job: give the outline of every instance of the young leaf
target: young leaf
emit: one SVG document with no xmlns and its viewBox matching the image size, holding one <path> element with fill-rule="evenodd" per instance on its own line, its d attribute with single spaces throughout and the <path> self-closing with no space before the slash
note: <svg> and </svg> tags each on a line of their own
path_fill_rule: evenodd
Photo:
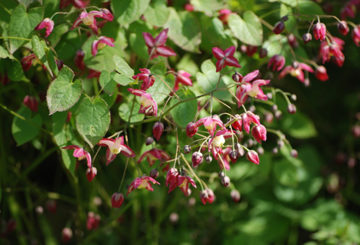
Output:
<svg viewBox="0 0 360 245">
<path fill-rule="evenodd" d="M 173 118 L 177 125 L 183 128 L 185 128 L 189 122 L 193 121 L 196 115 L 197 109 L 197 101 L 195 98 L 195 94 L 189 89 L 185 89 L 187 90 L 179 90 L 176 95 L 180 96 L 178 100 L 175 96 L 174 98 L 171 102 L 171 107 L 180 101 L 187 100 L 189 100 L 178 105 L 171 110 L 171 114 Z"/>
<path fill-rule="evenodd" d="M 111 1 L 111 7 L 113 11 L 115 17 L 121 26 L 122 25 L 126 25 L 130 24 L 136 20 L 140 18 L 140 17 L 144 12 L 147 8 L 150 2 L 150 0 L 123 0 L 119 1 Z"/>
<path fill-rule="evenodd" d="M 74 75 L 73 71 L 68 67 L 64 65 L 58 76 L 50 85 L 48 89 L 46 97 L 50 115 L 58 111 L 63 111 L 67 110 L 73 106 L 79 99 L 81 95 L 82 89 L 81 82 L 78 80 L 72 82 Z"/>
</svg>

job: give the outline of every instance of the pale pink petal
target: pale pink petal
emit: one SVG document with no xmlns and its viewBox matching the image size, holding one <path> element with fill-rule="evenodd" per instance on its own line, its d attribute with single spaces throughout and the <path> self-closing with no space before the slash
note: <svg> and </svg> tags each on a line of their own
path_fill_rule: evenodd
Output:
<svg viewBox="0 0 360 245">
<path fill-rule="evenodd" d="M 304 63 L 300 63 L 299 65 L 301 68 L 302 69 L 307 71 L 313 73 L 314 71 L 310 66 Z"/>
</svg>

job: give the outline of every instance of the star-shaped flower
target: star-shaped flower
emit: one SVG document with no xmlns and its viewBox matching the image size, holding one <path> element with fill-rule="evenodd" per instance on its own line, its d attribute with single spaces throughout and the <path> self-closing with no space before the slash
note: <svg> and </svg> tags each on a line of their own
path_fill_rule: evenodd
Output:
<svg viewBox="0 0 360 245">
<path fill-rule="evenodd" d="M 167 38 L 168 28 L 162 30 L 156 38 L 152 38 L 154 37 L 149 33 L 145 32 L 143 32 L 143 36 L 145 41 L 145 43 L 148 48 L 148 52 L 150 56 L 150 59 L 153 59 L 159 56 L 167 57 L 172 56 L 176 56 L 176 53 L 170 48 L 164 45 L 166 44 Z"/>
<path fill-rule="evenodd" d="M 142 162 L 144 159 L 145 157 L 150 165 L 151 167 L 155 162 L 156 160 L 165 161 L 166 161 L 170 160 L 170 156 L 164 151 L 160 149 L 154 149 L 156 148 L 149 150 L 144 152 L 140 157 L 138 161 L 138 163 Z"/>
<path fill-rule="evenodd" d="M 240 68 L 241 66 L 238 62 L 238 60 L 233 56 L 235 52 L 236 49 L 235 46 L 231 46 L 225 50 L 223 50 L 217 47 L 214 47 L 212 50 L 213 54 L 217 60 L 216 65 L 216 72 L 218 72 L 222 70 L 225 66 L 231 66 Z"/>
<path fill-rule="evenodd" d="M 129 88 L 128 91 L 133 94 L 140 97 L 140 108 L 139 113 L 142 113 L 149 116 L 156 116 L 157 114 L 157 104 L 150 94 L 145 92 L 146 91 L 135 89 Z"/>
<path fill-rule="evenodd" d="M 146 189 L 150 191 L 154 191 L 153 190 L 152 184 L 156 184 L 160 185 L 160 183 L 156 181 L 156 180 L 151 177 L 147 176 L 143 176 L 141 177 L 137 177 L 130 185 L 127 192 L 127 195 L 133 191 L 133 190 L 138 189 Z"/>
<path fill-rule="evenodd" d="M 105 138 L 99 141 L 98 145 L 108 147 L 107 151 L 106 152 L 106 158 L 107 160 L 106 165 L 107 165 L 115 159 L 117 154 L 121 153 L 122 154 L 127 157 L 135 157 L 135 153 L 134 152 L 129 146 L 125 145 L 124 140 L 124 136 L 122 136 L 115 139 L 113 139 Z"/>
<path fill-rule="evenodd" d="M 76 158 L 80 161 L 84 159 L 88 160 L 87 161 L 87 167 L 90 168 L 92 167 L 92 162 L 90 153 L 86 151 L 82 148 L 76 145 L 68 145 L 70 146 L 63 147 L 63 149 L 72 150 L 74 150 L 73 155 Z"/>
</svg>

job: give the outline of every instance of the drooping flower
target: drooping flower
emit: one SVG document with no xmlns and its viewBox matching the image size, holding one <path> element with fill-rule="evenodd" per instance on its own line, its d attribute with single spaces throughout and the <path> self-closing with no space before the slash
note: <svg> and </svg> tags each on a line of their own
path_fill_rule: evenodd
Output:
<svg viewBox="0 0 360 245">
<path fill-rule="evenodd" d="M 99 76 L 100 78 L 101 72 L 91 69 L 89 69 L 89 73 L 87 77 L 87 78 L 91 79 L 92 78 L 97 78 L 98 80 Z"/>
<path fill-rule="evenodd" d="M 258 154 L 257 152 L 253 150 L 249 150 L 246 154 L 247 159 L 252 162 L 258 165 L 260 161 L 259 158 Z"/>
<path fill-rule="evenodd" d="M 97 40 L 93 41 L 91 51 L 93 56 L 95 56 L 97 54 L 98 50 L 104 48 L 107 44 L 107 46 L 114 47 L 114 39 L 108 37 L 102 36 L 100 36 Z"/>
<path fill-rule="evenodd" d="M 115 159 L 118 153 L 119 154 L 120 153 L 127 157 L 135 157 L 135 154 L 133 150 L 128 146 L 124 143 L 124 136 L 121 136 L 114 139 L 106 138 L 105 138 L 99 141 L 98 145 L 108 147 L 107 151 L 106 152 L 106 158 L 107 160 L 106 165 L 107 165 Z"/>
<path fill-rule="evenodd" d="M 136 96 L 139 96 L 140 98 L 140 108 L 139 113 L 142 113 L 149 116 L 156 116 L 157 114 L 157 104 L 150 94 L 145 92 L 146 91 L 135 89 L 129 88 L 128 91 Z"/>
<path fill-rule="evenodd" d="M 228 9 L 220 9 L 218 13 L 219 13 L 218 19 L 219 18 L 225 26 L 226 25 L 228 24 L 228 19 L 229 17 L 232 13 L 232 11 Z"/>
<path fill-rule="evenodd" d="M 260 120 L 259 116 L 255 114 L 250 111 L 245 112 L 247 113 L 242 114 L 243 126 L 244 130 L 248 133 L 250 132 L 250 127 L 252 123 L 257 124 L 255 125 L 260 125 Z"/>
<path fill-rule="evenodd" d="M 219 159 L 219 155 L 223 154 L 222 146 L 223 147 L 225 143 L 225 141 L 226 139 L 231 137 L 233 134 L 233 132 L 226 129 L 225 129 L 218 131 L 214 137 L 210 139 L 208 144 L 209 148 L 209 149 L 212 153 L 215 159 L 217 160 Z M 228 169 L 229 166 L 224 166 Z M 219 166 L 222 167 L 222 166 L 223 165 Z"/>
<path fill-rule="evenodd" d="M 279 55 L 275 55 L 271 57 L 268 63 L 268 67 L 269 69 L 272 65 L 273 69 L 271 70 L 275 71 L 279 71 L 284 67 L 285 63 L 285 58 L 283 56 Z"/>
<path fill-rule="evenodd" d="M 93 30 L 95 34 L 98 34 L 98 28 L 96 20 L 96 18 L 101 18 L 108 21 L 112 21 L 113 20 L 113 16 L 108 9 L 102 9 L 99 11 L 90 11 L 89 13 L 84 10 L 80 15 L 75 21 L 73 24 L 71 29 L 73 29 L 78 26 L 82 23 L 87 26 L 88 26 Z"/>
<path fill-rule="evenodd" d="M 179 83 L 180 83 L 187 86 L 192 86 L 192 80 L 190 79 L 191 75 L 185 71 L 181 70 L 179 70 L 176 75 L 176 78 L 174 88 L 175 93 L 179 88 Z"/>
<path fill-rule="evenodd" d="M 197 123 L 189 122 L 186 128 L 186 133 L 188 137 L 192 137 L 197 133 L 198 129 L 197 125 L 195 124 Z"/>
<path fill-rule="evenodd" d="M 201 152 L 197 151 L 195 151 L 192 155 L 192 163 L 194 168 L 197 168 L 199 164 L 200 165 L 203 161 L 203 154 Z"/>
<path fill-rule="evenodd" d="M 235 50 L 236 50 L 235 46 L 231 46 L 225 50 L 223 50 L 217 47 L 214 47 L 212 50 L 213 54 L 217 60 L 216 65 L 216 72 L 218 72 L 222 70 L 225 66 L 231 66 L 240 68 L 241 66 L 238 62 L 238 61 L 234 56 Z"/>
<path fill-rule="evenodd" d="M 153 149 L 146 151 L 141 155 L 138 161 L 138 163 L 142 162 L 144 159 L 145 158 L 146 158 L 150 166 L 153 166 L 156 160 L 165 161 L 166 161 L 170 160 L 170 156 L 164 151 L 160 149 L 153 148 Z"/>
<path fill-rule="evenodd" d="M 337 26 L 340 33 L 345 36 L 348 34 L 349 30 L 349 28 L 346 21 L 340 21 Z"/>
<path fill-rule="evenodd" d="M 120 208 L 124 200 L 124 195 L 121 193 L 116 192 L 114 193 L 113 194 L 111 198 L 111 203 L 113 208 Z"/>
<path fill-rule="evenodd" d="M 164 130 L 164 125 L 163 123 L 158 121 L 158 122 L 155 123 L 153 127 L 153 135 L 156 140 L 159 141 L 162 134 Z"/>
<path fill-rule="evenodd" d="M 214 135 L 217 126 L 218 126 L 222 128 L 225 128 L 223 123 L 219 117 L 218 115 L 212 115 L 214 116 L 210 116 L 199 119 L 196 123 L 197 128 L 198 127 L 202 125 L 208 130 L 209 134 Z"/>
<path fill-rule="evenodd" d="M 23 70 L 27 71 L 31 68 L 33 60 L 37 58 L 35 54 L 32 53 L 32 54 L 26 56 L 22 58 L 21 62 Z"/>
<path fill-rule="evenodd" d="M 87 218 L 86 226 L 88 230 L 93 230 L 97 229 L 100 223 L 100 221 L 101 219 L 99 215 L 94 213 L 95 212 L 89 212 Z"/>
<path fill-rule="evenodd" d="M 146 189 L 150 191 L 154 191 L 153 190 L 152 184 L 156 184 L 160 185 L 160 183 L 151 177 L 147 176 L 143 176 L 141 177 L 137 177 L 130 185 L 127 192 L 127 195 L 133 191 L 133 190 L 138 189 Z"/>
<path fill-rule="evenodd" d="M 324 23 L 319 22 L 315 24 L 313 28 L 313 33 L 315 40 L 317 40 L 324 41 L 326 37 L 326 27 Z"/>
<path fill-rule="evenodd" d="M 352 38 L 354 42 L 357 46 L 360 46 L 360 25 L 357 25 L 353 30 L 352 34 Z"/>
<path fill-rule="evenodd" d="M 36 98 L 32 96 L 27 95 L 24 97 L 23 104 L 27 107 L 32 111 L 35 112 L 39 111 L 38 110 L 38 102 Z"/>
<path fill-rule="evenodd" d="M 193 179 L 188 176 L 186 176 L 178 175 L 177 180 L 178 178 L 177 182 L 178 186 L 184 194 L 186 196 L 190 195 L 189 194 L 189 184 L 191 184 L 195 189 L 196 187 L 196 185 Z"/>
<path fill-rule="evenodd" d="M 200 194 L 200 198 L 203 204 L 205 205 L 207 203 L 211 204 L 215 200 L 215 196 L 212 190 L 210 189 L 207 189 L 203 190 Z"/>
<path fill-rule="evenodd" d="M 160 32 L 156 38 L 152 38 L 154 37 L 149 33 L 145 32 L 143 32 L 143 36 L 145 41 L 145 43 L 148 48 L 148 54 L 150 55 L 150 59 L 153 59 L 159 56 L 167 57 L 172 56 L 176 56 L 176 53 L 170 48 L 166 46 L 165 45 L 165 44 L 167 40 L 168 27 Z"/>
<path fill-rule="evenodd" d="M 87 161 L 87 167 L 90 168 L 92 167 L 92 162 L 90 153 L 86 151 L 82 148 L 76 145 L 71 145 L 63 147 L 63 149 L 70 150 L 74 150 L 73 155 L 76 158 L 80 161 L 86 159 Z"/>
<path fill-rule="evenodd" d="M 87 178 L 90 183 L 93 179 L 94 179 L 97 174 L 97 169 L 94 167 L 89 167 L 91 168 L 87 168 L 86 175 Z"/>
<path fill-rule="evenodd" d="M 142 82 L 141 87 L 142 88 L 140 89 L 145 91 L 153 85 L 155 81 L 155 79 L 154 75 L 152 75 L 149 69 L 143 68 L 138 69 L 142 72 L 135 75 L 131 78 L 136 79 L 143 81 Z"/>
<path fill-rule="evenodd" d="M 304 63 L 302 63 L 294 62 L 294 64 L 290 66 L 286 66 L 281 72 L 279 75 L 280 80 L 288 74 L 292 75 L 292 76 L 297 78 L 300 82 L 304 83 L 305 82 L 305 78 L 303 70 L 313 73 L 314 71 L 310 66 Z"/>
<path fill-rule="evenodd" d="M 222 153 L 217 155 L 215 158 L 218 162 L 220 169 L 223 169 L 230 170 L 230 161 L 234 162 L 230 156 L 230 154 L 232 151 L 233 150 L 229 147 L 226 148 L 226 149 L 222 151 Z"/>
<path fill-rule="evenodd" d="M 78 50 L 76 53 L 74 60 L 75 65 L 81 70 L 85 70 L 85 66 L 86 68 L 84 61 L 85 54 L 82 50 Z"/>
<path fill-rule="evenodd" d="M 172 168 L 168 170 L 166 178 L 166 186 L 170 188 L 169 189 L 168 193 L 169 193 L 175 189 L 178 185 L 178 179 L 179 173 L 177 169 L 176 168 Z"/>
<path fill-rule="evenodd" d="M 256 140 L 257 142 L 261 143 L 261 141 L 266 141 L 267 137 L 267 131 L 265 127 L 261 124 L 257 125 L 252 128 L 252 135 Z"/>
<path fill-rule="evenodd" d="M 54 27 L 54 23 L 51 19 L 47 18 L 46 18 L 38 24 L 35 29 L 36 30 L 44 29 L 46 30 L 45 33 L 45 37 L 48 37 L 51 33 L 52 32 Z"/>
<path fill-rule="evenodd" d="M 323 66 L 318 66 L 315 72 L 315 74 L 316 78 L 320 80 L 321 81 L 326 81 L 328 80 L 328 76 L 326 68 Z"/>
<path fill-rule="evenodd" d="M 336 64 L 340 67 L 343 65 L 345 58 L 344 54 L 342 52 L 344 41 L 336 37 L 332 37 L 330 43 L 326 42 L 328 41 L 323 41 L 320 46 L 320 58 L 322 59 L 322 63 L 328 62 L 333 57 Z"/>
</svg>

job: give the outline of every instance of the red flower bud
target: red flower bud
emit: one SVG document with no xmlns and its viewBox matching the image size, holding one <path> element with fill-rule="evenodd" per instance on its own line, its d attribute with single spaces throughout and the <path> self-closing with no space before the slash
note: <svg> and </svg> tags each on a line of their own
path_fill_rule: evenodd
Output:
<svg viewBox="0 0 360 245">
<path fill-rule="evenodd" d="M 261 141 L 266 141 L 267 137 L 267 132 L 265 126 L 264 126 L 260 124 L 261 125 L 257 125 L 253 127 L 252 132 L 253 137 L 255 138 L 257 142 L 261 143 Z"/>
<path fill-rule="evenodd" d="M 228 187 L 230 184 L 230 178 L 227 176 L 223 176 L 225 177 L 221 178 L 221 182 L 224 187 Z"/>
<path fill-rule="evenodd" d="M 278 34 L 280 34 L 285 29 L 285 25 L 283 21 L 280 21 L 276 23 L 273 29 L 273 33 Z"/>
<path fill-rule="evenodd" d="M 263 48 L 262 47 L 259 51 L 259 57 L 261 58 L 265 58 L 267 55 L 268 54 L 267 49 Z"/>
<path fill-rule="evenodd" d="M 198 128 L 196 124 L 192 122 L 191 122 L 187 125 L 186 129 L 186 133 L 188 137 L 193 137 L 196 133 L 198 130 Z"/>
<path fill-rule="evenodd" d="M 200 193 L 200 197 L 203 204 L 205 205 L 207 203 L 211 204 L 215 199 L 215 196 L 212 190 L 210 189 L 206 189 L 204 190 Z"/>
<path fill-rule="evenodd" d="M 313 28 L 313 34 L 315 39 L 317 40 L 324 41 L 326 36 L 326 27 L 324 23 L 319 22 L 315 24 Z"/>
<path fill-rule="evenodd" d="M 66 227 L 64 229 L 63 227 L 62 234 L 62 242 L 64 243 L 68 243 L 71 239 L 73 235 L 72 230 L 70 228 Z"/>
<path fill-rule="evenodd" d="M 298 47 L 298 43 L 294 34 L 291 34 L 287 36 L 288 42 L 291 47 L 294 48 Z"/>
<path fill-rule="evenodd" d="M 24 97 L 23 104 L 31 110 L 31 111 L 36 112 L 38 111 L 38 102 L 35 97 L 33 97 L 28 95 Z"/>
<path fill-rule="evenodd" d="M 99 226 L 100 222 L 100 217 L 99 215 L 92 212 L 89 212 L 87 218 L 87 223 L 86 221 L 87 229 L 89 230 L 93 230 L 95 229 Z"/>
<path fill-rule="evenodd" d="M 287 109 L 290 114 L 292 114 L 296 113 L 296 106 L 293 104 L 289 104 Z"/>
<path fill-rule="evenodd" d="M 326 68 L 323 66 L 318 66 L 316 69 L 315 74 L 316 78 L 320 80 L 321 81 L 326 81 L 328 80 L 328 76 Z"/>
<path fill-rule="evenodd" d="M 305 33 L 302 37 L 303 40 L 305 44 L 311 41 L 312 39 L 312 35 L 309 33 Z"/>
<path fill-rule="evenodd" d="M 241 197 L 239 191 L 235 190 L 232 190 L 230 194 L 233 201 L 237 203 L 238 202 L 239 202 Z"/>
<path fill-rule="evenodd" d="M 241 80 L 242 82 L 243 77 L 240 73 L 236 72 L 232 75 L 232 79 L 236 82 L 239 83 L 241 83 Z"/>
<path fill-rule="evenodd" d="M 89 182 L 91 182 L 97 174 L 97 169 L 94 167 L 90 168 L 88 168 L 86 172 L 86 176 Z"/>
<path fill-rule="evenodd" d="M 49 212 L 54 213 L 56 213 L 57 207 L 56 201 L 54 200 L 48 200 L 46 203 L 46 208 Z"/>
<path fill-rule="evenodd" d="M 194 152 L 192 156 L 192 161 L 194 169 L 195 168 L 200 164 L 202 163 L 203 159 L 203 154 L 200 152 Z"/>
<path fill-rule="evenodd" d="M 346 35 L 348 34 L 349 30 L 349 28 L 346 22 L 347 21 L 340 21 L 337 26 L 340 33 L 345 36 Z"/>
<path fill-rule="evenodd" d="M 260 161 L 259 158 L 258 154 L 257 152 L 253 150 L 249 150 L 246 155 L 247 159 L 252 162 L 258 165 Z"/>
<path fill-rule="evenodd" d="M 111 203 L 113 208 L 120 208 L 124 200 L 124 195 L 121 193 L 116 192 L 114 193 L 113 194 L 111 198 Z"/>
<path fill-rule="evenodd" d="M 160 138 L 164 130 L 164 124 L 161 122 L 156 122 L 153 127 L 153 135 L 156 140 L 159 141 Z"/>
</svg>

